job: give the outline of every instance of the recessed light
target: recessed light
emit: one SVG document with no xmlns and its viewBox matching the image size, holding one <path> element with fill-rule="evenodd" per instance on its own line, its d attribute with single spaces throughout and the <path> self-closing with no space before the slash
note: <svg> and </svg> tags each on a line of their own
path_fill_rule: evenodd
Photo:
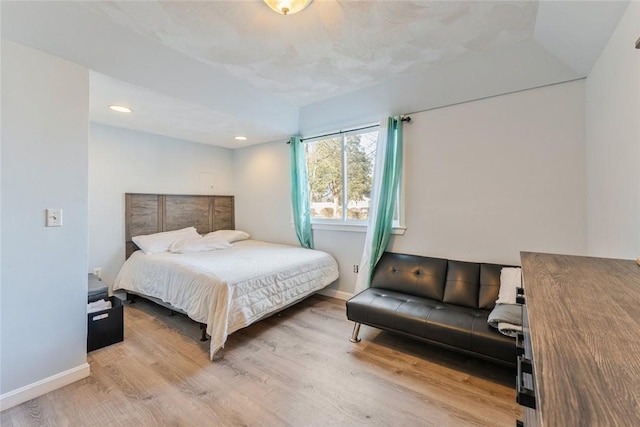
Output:
<svg viewBox="0 0 640 427">
<path fill-rule="evenodd" d="M 236 135 L 235 140 L 242 141 L 246 141 L 247 139 L 247 137 L 243 136 L 237 136 Z"/>
<path fill-rule="evenodd" d="M 131 113 L 132 111 L 132 109 L 128 107 L 124 106 L 116 105 L 110 105 L 109 108 L 115 111 L 125 113 Z"/>
</svg>

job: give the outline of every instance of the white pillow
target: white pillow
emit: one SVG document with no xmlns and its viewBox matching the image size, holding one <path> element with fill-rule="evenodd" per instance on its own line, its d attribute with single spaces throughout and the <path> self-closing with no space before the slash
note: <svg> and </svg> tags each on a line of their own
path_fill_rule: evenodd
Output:
<svg viewBox="0 0 640 427">
<path fill-rule="evenodd" d="M 231 248 L 232 246 L 228 241 L 218 236 L 208 236 L 181 240 L 177 241 L 171 244 L 170 248 L 170 252 L 184 254 Z"/>
<path fill-rule="evenodd" d="M 501 269 L 500 284 L 498 299 L 495 304 L 516 304 L 516 295 L 517 293 L 516 288 L 522 286 L 521 277 L 521 267 L 506 267 Z"/>
<path fill-rule="evenodd" d="M 231 243 L 242 240 L 247 240 L 250 236 L 249 234 L 243 231 L 237 230 L 219 230 L 209 233 L 205 236 L 217 236 L 222 238 Z"/>
<path fill-rule="evenodd" d="M 178 240 L 201 237 L 193 226 L 179 230 L 169 231 L 147 235 L 133 236 L 132 241 L 146 254 L 150 254 L 162 252 L 167 252 L 172 243 Z"/>
</svg>

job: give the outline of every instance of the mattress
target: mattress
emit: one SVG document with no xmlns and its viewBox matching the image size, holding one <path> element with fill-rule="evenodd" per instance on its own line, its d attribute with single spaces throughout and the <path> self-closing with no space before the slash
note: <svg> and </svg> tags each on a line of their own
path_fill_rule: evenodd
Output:
<svg viewBox="0 0 640 427">
<path fill-rule="evenodd" d="M 228 335 L 290 305 L 327 286 L 338 278 L 338 268 L 335 259 L 326 252 L 253 240 L 243 240 L 232 244 L 232 248 L 188 254 L 159 253 L 147 255 L 138 250 L 124 263 L 114 283 L 113 290 L 124 290 L 156 298 L 177 308 L 196 321 L 207 325 L 207 332 L 211 337 L 210 356 L 212 360 L 218 351 L 223 348 Z"/>
</svg>

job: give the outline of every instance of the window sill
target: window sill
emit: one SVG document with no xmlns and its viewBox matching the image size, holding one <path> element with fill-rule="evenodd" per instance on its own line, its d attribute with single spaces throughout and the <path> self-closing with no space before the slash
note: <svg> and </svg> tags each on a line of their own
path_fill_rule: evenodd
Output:
<svg viewBox="0 0 640 427">
<path fill-rule="evenodd" d="M 312 230 L 335 231 L 349 232 L 366 233 L 368 226 L 367 224 L 355 224 L 333 223 L 312 223 Z M 407 227 L 401 226 L 396 226 L 398 227 L 393 227 L 392 232 L 393 235 L 404 235 Z"/>
</svg>

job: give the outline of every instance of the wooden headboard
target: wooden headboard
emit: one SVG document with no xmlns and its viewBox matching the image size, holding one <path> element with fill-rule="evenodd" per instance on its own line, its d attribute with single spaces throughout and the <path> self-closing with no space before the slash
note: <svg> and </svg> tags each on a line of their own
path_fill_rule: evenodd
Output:
<svg viewBox="0 0 640 427">
<path fill-rule="evenodd" d="M 222 229 L 235 229 L 234 196 L 181 195 L 145 194 L 125 193 L 125 225 L 126 259 L 138 248 L 132 241 L 133 236 L 149 234 L 165 231 L 170 231 L 192 226 L 196 227 L 198 233 L 203 234 Z"/>
</svg>

